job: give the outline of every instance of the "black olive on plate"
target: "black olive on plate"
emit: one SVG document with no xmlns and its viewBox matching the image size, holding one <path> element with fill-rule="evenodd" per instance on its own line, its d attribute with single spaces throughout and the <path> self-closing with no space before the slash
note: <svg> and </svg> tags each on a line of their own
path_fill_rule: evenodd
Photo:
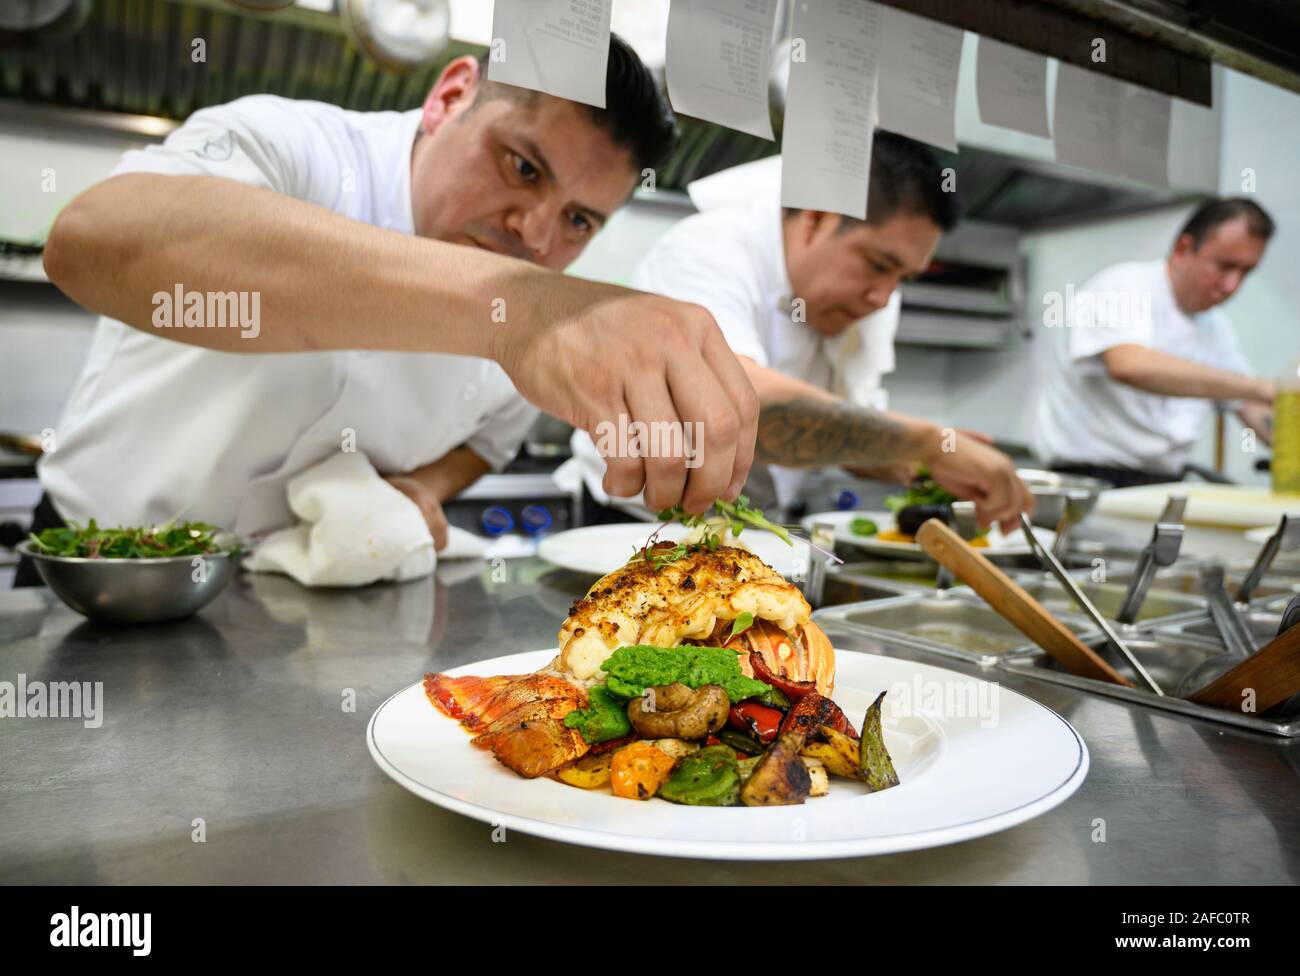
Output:
<svg viewBox="0 0 1300 976">
<path fill-rule="evenodd" d="M 936 518 L 951 526 L 953 516 L 951 505 L 940 503 L 908 506 L 900 510 L 896 517 L 898 531 L 910 535 L 915 535 L 921 525 L 930 518 Z"/>
</svg>

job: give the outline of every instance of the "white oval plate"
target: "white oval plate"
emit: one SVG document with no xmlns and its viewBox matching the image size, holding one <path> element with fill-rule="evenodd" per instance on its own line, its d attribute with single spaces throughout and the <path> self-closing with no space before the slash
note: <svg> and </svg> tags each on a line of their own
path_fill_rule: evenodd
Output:
<svg viewBox="0 0 1300 976">
<path fill-rule="evenodd" d="M 583 846 L 645 854 L 737 860 L 805 860 L 881 854 L 935 847 L 1001 831 L 1041 815 L 1067 799 L 1084 780 L 1090 761 L 1079 734 L 1059 715 L 1015 691 L 926 664 L 837 650 L 837 686 L 834 696 L 856 727 L 878 691 L 889 689 L 884 718 L 885 737 L 902 785 L 873 795 L 855 782 L 832 778 L 830 794 L 796 806 L 761 808 L 708 808 L 681 806 L 657 799 L 637 801 L 573 787 L 547 778 L 523 779 L 499 764 L 489 752 L 469 746 L 469 735 L 430 704 L 419 681 L 394 694 L 375 711 L 366 730 L 369 749 L 378 766 L 404 788 L 439 806 L 493 825 Z M 547 664 L 556 653 L 551 649 L 503 657 L 452 670 L 451 675 L 528 673 Z M 937 701 L 967 702 L 970 715 L 946 715 L 905 707 L 905 698 L 932 704 Z"/>
<path fill-rule="evenodd" d="M 634 522 L 591 526 L 568 530 L 545 537 L 538 545 L 538 556 L 561 567 L 601 577 L 625 565 L 636 549 L 642 548 L 659 523 Z M 746 528 L 740 537 L 740 541 L 766 563 L 786 578 L 807 573 L 809 545 L 796 539 L 790 546 L 769 531 Z M 678 522 L 664 527 L 658 534 L 658 539 L 676 541 L 691 531 Z"/>
<path fill-rule="evenodd" d="M 919 544 L 881 540 L 874 536 L 862 536 L 853 533 L 849 527 L 854 518 L 867 518 L 875 522 L 879 529 L 888 530 L 897 526 L 893 513 L 886 511 L 833 511 L 806 516 L 800 521 L 804 532 L 811 534 L 814 522 L 826 522 L 834 526 L 836 542 L 887 555 L 906 558 L 929 558 Z M 1012 555 L 1028 555 L 1032 551 L 1020 528 L 1008 535 L 1003 533 L 995 524 L 988 531 L 988 546 L 978 549 L 985 554 Z M 1054 530 L 1036 527 L 1035 536 L 1049 549 L 1053 546 L 1056 538 Z"/>
</svg>

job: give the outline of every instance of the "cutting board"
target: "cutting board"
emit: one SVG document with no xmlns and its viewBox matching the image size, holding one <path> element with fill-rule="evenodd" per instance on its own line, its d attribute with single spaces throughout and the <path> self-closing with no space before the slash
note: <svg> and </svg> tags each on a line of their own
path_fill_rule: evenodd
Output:
<svg viewBox="0 0 1300 976">
<path fill-rule="evenodd" d="M 1275 524 L 1285 512 L 1300 511 L 1300 494 L 1275 494 L 1262 487 L 1184 483 L 1180 482 L 1109 490 L 1102 492 L 1095 510 L 1101 514 L 1152 521 L 1159 517 L 1170 494 L 1184 494 L 1187 498 L 1185 522 L 1195 524 L 1247 528 Z"/>
</svg>

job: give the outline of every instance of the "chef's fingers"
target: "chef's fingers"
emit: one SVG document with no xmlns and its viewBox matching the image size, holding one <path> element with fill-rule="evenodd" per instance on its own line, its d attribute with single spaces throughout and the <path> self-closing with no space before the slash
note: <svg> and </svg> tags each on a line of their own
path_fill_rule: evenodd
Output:
<svg viewBox="0 0 1300 976">
<path fill-rule="evenodd" d="M 619 441 L 631 429 L 628 424 L 620 423 L 620 417 L 631 421 L 631 412 L 622 396 L 616 398 L 613 408 L 614 416 L 608 416 L 590 431 L 598 449 L 605 459 L 606 471 L 601 485 L 608 495 L 621 498 L 631 498 L 641 491 L 645 483 L 644 461 Z M 603 430 L 599 428 L 605 424 L 611 425 Z"/>
<path fill-rule="evenodd" d="M 754 460 L 760 408 L 757 395 L 743 367 L 716 325 L 707 331 L 704 349 L 705 358 L 716 375 L 719 386 L 730 399 L 736 412 L 739 428 L 734 441 L 735 449 L 729 481 L 721 496 L 732 501 L 742 490 Z"/>
<path fill-rule="evenodd" d="M 713 372 L 699 358 L 681 357 L 669 359 L 669 386 L 679 417 L 689 426 L 692 448 L 682 505 L 690 513 L 703 513 L 728 490 L 735 476 L 735 462 L 741 429 L 740 416 L 730 397 L 721 389 Z"/>
<path fill-rule="evenodd" d="M 1014 475 L 1015 490 L 1017 498 L 1014 512 L 1007 518 L 1000 521 L 1000 525 L 1004 533 L 1011 533 L 1021 528 L 1019 518 L 1021 512 L 1032 515 L 1035 507 L 1035 500 L 1031 490 L 1018 475 Z"/>
<path fill-rule="evenodd" d="M 1009 463 L 1004 466 L 998 466 L 985 490 L 985 510 L 989 525 L 996 521 L 1002 528 L 1004 532 L 1012 531 L 1018 523 L 1018 517 L 1026 503 L 1023 484 Z"/>
<path fill-rule="evenodd" d="M 630 445 L 643 459 L 645 504 L 653 513 L 677 505 L 682 498 L 687 475 L 687 451 L 690 447 L 684 426 L 680 420 L 667 384 L 662 380 L 653 383 L 639 382 L 623 391 L 631 417 L 643 435 L 639 442 Z"/>
</svg>

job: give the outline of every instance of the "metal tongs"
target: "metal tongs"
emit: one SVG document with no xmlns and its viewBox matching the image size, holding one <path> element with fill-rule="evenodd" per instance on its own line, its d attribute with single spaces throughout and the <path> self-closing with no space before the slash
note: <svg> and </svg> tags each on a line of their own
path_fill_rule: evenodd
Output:
<svg viewBox="0 0 1300 976">
<path fill-rule="evenodd" d="M 1201 565 L 1201 579 L 1211 618 L 1224 644 L 1227 653 L 1203 660 L 1183 676 L 1177 692 L 1178 697 L 1185 697 L 1208 685 L 1254 654 L 1256 649 L 1252 637 L 1228 596 L 1224 584 L 1224 569 L 1222 563 L 1210 561 Z"/>
<path fill-rule="evenodd" d="M 1103 634 L 1107 642 L 1129 665 L 1144 685 L 1156 695 L 1164 697 L 1163 691 L 1107 621 L 1085 595 L 1057 558 L 1035 535 L 1031 521 L 1026 514 L 1021 513 L 1020 520 L 1022 528 L 1031 547 L 1045 569 L 1052 573 L 1065 590 Z"/>
<path fill-rule="evenodd" d="M 1224 583 L 1224 566 L 1216 560 L 1201 565 L 1201 578 L 1211 617 L 1230 655 L 1237 659 L 1244 659 L 1255 652 L 1254 641 L 1243 620 L 1229 599 Z"/>
<path fill-rule="evenodd" d="M 1056 538 L 1051 550 L 1059 559 L 1068 551 L 1070 536 L 1074 527 L 1086 516 L 1093 502 L 1093 494 L 1086 490 L 1067 490 L 1061 516 L 1055 529 Z"/>
<path fill-rule="evenodd" d="M 1278 554 L 1283 551 L 1291 551 L 1300 547 L 1300 512 L 1290 512 L 1283 515 L 1277 529 L 1264 545 L 1258 557 L 1237 592 L 1235 600 L 1238 604 L 1248 604 L 1254 591 Z"/>
<path fill-rule="evenodd" d="M 1170 495 L 1164 510 L 1154 527 L 1151 539 L 1139 554 L 1138 563 L 1127 589 L 1124 600 L 1115 620 L 1123 624 L 1133 624 L 1136 620 L 1158 569 L 1172 565 L 1178 558 L 1184 534 L 1183 520 L 1186 504 L 1186 496 Z"/>
</svg>

